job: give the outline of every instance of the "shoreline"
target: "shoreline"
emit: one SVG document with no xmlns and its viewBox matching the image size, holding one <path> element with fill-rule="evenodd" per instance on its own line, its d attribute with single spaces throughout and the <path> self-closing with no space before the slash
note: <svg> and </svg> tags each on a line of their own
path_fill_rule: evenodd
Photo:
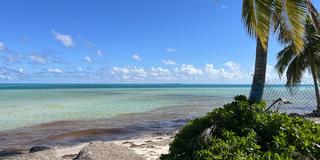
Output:
<svg viewBox="0 0 320 160">
<path fill-rule="evenodd" d="M 109 142 L 125 141 L 126 140 L 139 139 L 157 137 L 165 137 L 169 135 L 173 135 L 178 130 L 188 121 L 184 120 L 178 121 L 180 122 L 175 121 L 170 122 L 169 124 L 176 122 L 176 124 L 167 126 L 166 123 L 157 122 L 136 124 L 132 125 L 120 126 L 117 128 L 109 127 L 111 128 L 101 128 L 94 126 L 91 127 L 73 130 L 72 123 L 65 126 L 69 130 L 64 129 L 63 132 L 57 132 L 55 129 L 60 127 L 60 125 L 54 127 L 41 125 L 38 130 L 34 130 L 33 128 L 16 131 L 0 132 L 0 157 L 4 154 L 10 153 L 11 152 L 24 153 L 28 152 L 30 148 L 37 146 L 53 146 L 64 147 L 75 146 L 92 142 L 96 141 Z M 44 128 L 46 127 L 50 129 Z"/>
<path fill-rule="evenodd" d="M 165 108 L 155 109 L 147 112 L 139 113 L 131 113 L 123 114 L 110 118 L 94 120 L 61 121 L 57 121 L 29 126 L 12 130 L 0 131 L 0 156 L 2 151 L 13 150 L 19 150 L 23 151 L 34 146 L 54 146 L 73 145 L 90 142 L 91 141 L 109 141 L 130 139 L 150 134 L 154 135 L 171 134 L 186 124 L 189 120 L 204 114 L 190 114 L 186 111 L 177 112 L 182 109 L 180 105 L 174 105 Z M 187 110 L 192 106 L 182 106 Z"/>
<path fill-rule="evenodd" d="M 19 159 L 28 159 L 33 156 L 37 157 L 37 156 L 41 155 L 41 159 L 50 157 L 52 153 L 56 159 L 63 160 L 71 160 L 76 158 L 80 154 L 83 149 L 93 144 L 114 145 L 127 149 L 138 156 L 139 156 L 146 160 L 156 160 L 163 154 L 168 153 L 169 149 L 169 145 L 173 139 L 175 134 L 165 135 L 153 135 L 147 134 L 149 135 L 144 135 L 139 137 L 131 138 L 124 140 L 99 141 L 93 141 L 74 145 L 54 146 L 35 146 L 40 151 L 33 152 L 31 151 L 34 147 L 30 148 L 30 151 L 24 150 L 26 151 L 15 154 L 4 156 L 0 155 L 0 159 L 4 158 L 4 160 Z M 46 153 L 50 150 L 54 152 Z M 37 159 L 36 157 L 31 159 Z M 101 153 L 96 153 L 99 154 Z M 51 159 L 53 158 L 48 158 Z"/>
<path fill-rule="evenodd" d="M 177 135 L 178 129 L 168 134 L 161 134 L 153 133 L 145 134 L 138 136 L 126 139 L 105 141 L 101 140 L 85 142 L 72 145 L 61 145 L 35 146 L 27 148 L 20 150 L 16 150 L 0 151 L 0 159 L 7 160 L 25 160 L 29 159 L 38 160 L 38 159 L 67 160 L 82 159 L 78 157 L 85 149 L 92 147 L 94 148 L 95 145 L 99 146 L 97 150 L 90 156 L 98 156 L 103 155 L 110 150 L 115 152 L 120 151 L 115 148 L 119 147 L 123 147 L 119 150 L 126 150 L 126 153 L 120 153 L 114 154 L 114 156 L 121 155 L 126 157 L 131 160 L 130 158 L 130 154 L 141 158 L 136 159 L 153 160 L 158 160 L 161 155 L 169 152 L 169 144 L 173 141 L 174 135 Z M 320 118 L 316 117 L 310 117 L 306 119 L 308 119 L 320 125 Z M 107 149 L 102 147 L 107 146 Z M 125 154 L 128 152 L 128 155 Z M 113 157 L 110 158 L 113 160 Z"/>
</svg>

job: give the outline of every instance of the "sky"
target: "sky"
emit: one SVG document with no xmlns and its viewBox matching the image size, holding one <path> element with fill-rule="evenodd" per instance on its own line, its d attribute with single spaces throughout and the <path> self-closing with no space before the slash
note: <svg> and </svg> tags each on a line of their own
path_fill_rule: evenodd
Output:
<svg viewBox="0 0 320 160">
<path fill-rule="evenodd" d="M 242 0 L 117 0 L 53 0 L 49 1 L 30 0 L 26 1 L 16 0 L 2 0 L 0 7 L 0 83 L 7 83 L 222 83 L 230 83 L 234 84 L 251 82 L 255 56 L 255 40 L 246 33 L 241 20 L 241 14 Z M 278 78 L 273 66 L 276 62 L 276 55 L 283 47 L 273 35 L 270 39 L 267 78 Z M 320 7 L 320 1 L 314 1 L 316 8 Z"/>
</svg>

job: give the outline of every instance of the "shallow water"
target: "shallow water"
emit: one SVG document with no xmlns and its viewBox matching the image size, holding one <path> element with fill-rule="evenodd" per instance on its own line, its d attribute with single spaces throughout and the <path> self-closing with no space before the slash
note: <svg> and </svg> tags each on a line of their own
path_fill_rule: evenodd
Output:
<svg viewBox="0 0 320 160">
<path fill-rule="evenodd" d="M 146 133 L 164 133 L 174 131 L 183 125 L 192 118 L 203 115 L 216 107 L 220 107 L 224 104 L 230 102 L 234 96 L 239 94 L 248 95 L 250 89 L 250 85 L 165 85 L 65 85 L 27 84 L 11 85 L 1 84 L 0 89 L 0 150 L 15 147 L 29 147 L 37 145 L 65 145 L 96 140 L 108 140 L 128 138 Z M 270 101 L 284 94 L 283 86 L 265 90 Z M 295 108 L 288 108 L 299 110 L 304 99 L 298 100 Z M 300 91 L 300 96 L 310 94 Z M 311 102 L 310 98 L 306 101 Z"/>
<path fill-rule="evenodd" d="M 225 103 L 231 100 L 234 95 L 239 94 L 248 94 L 249 90 L 249 86 L 236 85 L 232 86 L 214 85 L 119 85 L 112 86 L 108 85 L 79 86 L 69 85 L 51 85 L 47 86 L 39 85 L 2 85 L 0 88 L 0 146 L 3 148 L 19 145 L 56 144 L 69 144 L 96 139 L 114 139 L 135 135 L 139 133 L 177 128 L 184 124 L 188 119 L 202 115 L 216 107 L 220 107 Z"/>
<path fill-rule="evenodd" d="M 245 87 L 230 88 L 232 87 L 194 87 L 164 88 L 155 86 L 153 89 L 150 85 L 146 88 L 131 87 L 123 88 L 68 88 L 66 89 L 58 89 L 54 88 L 46 89 L 42 88 L 30 89 L 0 89 L 0 130 L 6 130 L 55 121 L 86 120 L 90 120 L 113 117 L 125 113 L 138 113 L 145 112 L 160 108 L 177 105 L 196 105 L 219 106 L 228 99 L 237 94 L 247 94 L 249 88 Z"/>
</svg>

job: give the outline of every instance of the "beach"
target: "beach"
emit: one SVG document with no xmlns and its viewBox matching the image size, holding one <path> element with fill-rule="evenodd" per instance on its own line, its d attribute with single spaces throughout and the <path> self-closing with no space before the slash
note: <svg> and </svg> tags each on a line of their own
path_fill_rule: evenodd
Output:
<svg viewBox="0 0 320 160">
<path fill-rule="evenodd" d="M 161 154 L 165 154 L 168 153 L 169 149 L 169 143 L 173 140 L 173 136 L 172 136 L 166 135 L 168 136 L 145 136 L 138 138 L 124 140 L 105 142 L 106 143 L 113 143 L 127 148 L 133 150 L 136 154 L 141 156 L 142 157 L 146 160 L 157 160 Z M 84 147 L 89 144 L 89 143 L 80 144 L 80 145 L 65 147 L 56 147 L 57 152 L 58 156 L 65 160 L 70 159 L 73 157 L 67 155 L 77 155 L 80 151 Z M 96 142 L 91 142 L 91 143 L 95 143 Z"/>
<path fill-rule="evenodd" d="M 10 85 L 1 84 L 0 87 L 0 140 L 0 151 L 2 154 L 13 152 L 24 153 L 28 152 L 30 148 L 37 146 L 50 146 L 56 148 L 60 155 L 70 151 L 74 154 L 86 144 L 96 141 L 107 142 L 111 142 L 128 148 L 140 154 L 160 156 L 158 154 L 167 152 L 169 142 L 157 149 L 151 148 L 143 148 L 151 144 L 141 144 L 147 141 L 153 142 L 158 141 L 156 137 L 166 138 L 161 136 L 171 136 L 191 119 L 204 115 L 215 108 L 220 107 L 232 100 L 234 96 L 239 94 L 248 95 L 251 85 L 169 85 L 165 84 L 161 85 L 65 85 L 58 84 L 54 85 L 34 85 L 30 84 Z M 298 103 L 286 107 L 289 109 L 283 111 L 309 111 Z M 277 87 L 278 93 L 282 94 L 281 87 Z M 136 146 L 141 147 L 129 147 L 132 143 Z M 57 145 L 65 149 L 57 149 Z M 123 142 L 133 139 L 135 139 L 127 143 Z M 145 139 L 148 134 L 150 139 Z"/>
<path fill-rule="evenodd" d="M 107 153 L 108 157 L 100 158 L 101 160 L 104 159 L 111 160 L 116 159 L 120 156 L 122 156 L 121 159 L 133 159 L 134 156 L 138 157 L 138 159 L 151 160 L 156 160 L 163 154 L 168 153 L 169 149 L 169 144 L 173 139 L 173 135 L 152 136 L 148 135 L 144 135 L 144 136 L 131 139 L 114 141 L 95 141 L 68 146 L 46 146 L 38 147 L 37 151 L 32 151 L 34 147 L 30 149 L 22 150 L 18 153 L 5 156 L 0 159 L 6 160 L 15 159 L 32 159 L 36 160 L 41 159 L 64 160 L 83 159 L 79 156 L 84 149 L 93 148 L 92 146 L 98 146 L 100 147 L 93 152 L 89 156 L 95 157 L 93 156 L 100 157 Z M 118 147 L 122 147 L 121 150 L 125 150 L 128 152 L 121 153 L 118 151 Z M 111 157 L 110 152 L 114 152 Z M 109 148 L 103 148 L 107 146 Z M 94 159 L 99 159 L 98 157 Z M 129 152 L 130 154 L 126 153 Z"/>
<path fill-rule="evenodd" d="M 128 160 L 253 159 L 320 159 L 320 111 L 320 20 L 319 11 L 320 1 L 304 0 L 253 0 L 231 1 L 207 0 L 201 1 L 165 0 L 119 1 L 115 0 L 49 1 L 30 0 L 26 1 L 11 0 L 2 2 L 0 38 L 0 160 Z"/>
<path fill-rule="evenodd" d="M 158 160 L 161 155 L 169 153 L 169 144 L 173 141 L 174 135 L 179 131 L 174 131 L 176 132 L 165 135 L 152 135 L 150 134 L 124 140 L 102 141 L 93 141 L 74 145 L 58 146 L 38 146 L 40 149 L 36 152 L 30 153 L 31 149 L 20 150 L 19 153 L 13 154 L 9 156 L 5 156 L 1 158 L 1 153 L 0 155 L 0 159 L 6 160 L 21 159 L 29 159 L 40 160 L 44 159 L 57 160 L 65 160 L 84 159 L 83 156 L 87 159 L 106 160 L 114 160 L 118 158 L 122 160 Z M 308 118 L 318 124 L 320 124 L 320 118 Z M 84 154 L 84 150 L 91 150 L 89 156 L 88 153 Z M 124 150 L 124 152 L 117 151 L 118 147 L 122 147 L 121 150 Z M 102 157 L 106 155 L 109 157 Z M 10 154 L 9 152 L 6 154 Z"/>
<path fill-rule="evenodd" d="M 15 147 L 29 147 L 43 145 L 70 145 L 98 140 L 105 141 L 126 139 L 139 136 L 150 132 L 163 133 L 170 132 L 178 129 L 182 126 L 189 120 L 203 115 L 215 108 L 220 107 L 231 100 L 235 94 L 247 94 L 249 90 L 249 85 L 83 85 L 48 85 L 44 84 L 38 85 L 27 84 L 23 85 L 8 85 L 2 84 L 0 87 L 0 135 L 1 139 L 0 144 L 0 150 Z"/>
</svg>

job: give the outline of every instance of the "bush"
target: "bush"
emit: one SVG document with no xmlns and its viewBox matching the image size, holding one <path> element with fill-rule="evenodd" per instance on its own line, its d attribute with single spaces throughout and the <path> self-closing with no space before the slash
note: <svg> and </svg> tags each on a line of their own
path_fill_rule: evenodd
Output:
<svg viewBox="0 0 320 160">
<path fill-rule="evenodd" d="M 285 114 L 276 113 L 265 110 L 266 106 L 264 102 L 256 103 L 250 103 L 245 96 L 237 96 L 233 102 L 224 106 L 225 107 L 215 109 L 204 117 L 198 118 L 188 122 L 175 137 L 174 141 L 170 145 L 169 153 L 160 157 L 161 160 L 189 160 L 234 159 L 320 159 L 320 126 L 310 121 L 300 117 L 291 117 Z M 205 132 L 209 135 L 204 136 L 205 131 L 211 131 L 207 128 L 212 128 L 211 132 Z"/>
</svg>

